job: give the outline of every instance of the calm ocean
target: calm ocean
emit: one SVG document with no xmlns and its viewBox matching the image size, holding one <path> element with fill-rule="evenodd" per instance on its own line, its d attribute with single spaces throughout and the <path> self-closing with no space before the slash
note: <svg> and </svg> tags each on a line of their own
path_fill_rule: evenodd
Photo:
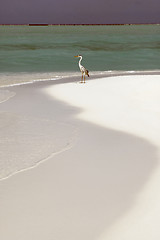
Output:
<svg viewBox="0 0 160 240">
<path fill-rule="evenodd" d="M 82 64 L 91 71 L 101 71 L 122 70 L 127 71 L 142 70 L 159 70 L 160 66 L 160 25 L 125 25 L 121 26 L 41 26 L 0 26 L 0 74 L 13 73 L 34 73 L 75 72 L 79 71 L 78 66 L 78 59 L 74 59 L 74 55 L 80 54 L 83 55 L 83 60 Z"/>
</svg>

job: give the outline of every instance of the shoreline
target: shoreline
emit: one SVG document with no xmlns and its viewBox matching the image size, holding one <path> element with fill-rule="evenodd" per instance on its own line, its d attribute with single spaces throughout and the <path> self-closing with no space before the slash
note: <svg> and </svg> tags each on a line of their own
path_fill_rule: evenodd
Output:
<svg viewBox="0 0 160 240">
<path fill-rule="evenodd" d="M 81 74 L 78 70 L 77 72 L 51 72 L 37 73 L 33 72 L 29 73 L 22 72 L 16 73 L 0 73 L 0 89 L 16 86 L 17 86 L 25 84 L 32 84 L 38 82 L 46 82 L 54 81 L 54 83 L 65 83 L 77 81 L 81 78 Z M 90 71 L 90 78 L 87 79 L 90 80 L 98 78 L 117 76 L 146 75 L 160 75 L 160 70 L 151 70 L 145 71 L 147 70 L 138 70 L 134 71 L 130 70 L 124 71 L 116 70 L 118 71 L 113 70 L 110 70 L 106 71 L 102 71 L 96 72 Z M 23 77 L 23 82 L 22 80 Z"/>
</svg>

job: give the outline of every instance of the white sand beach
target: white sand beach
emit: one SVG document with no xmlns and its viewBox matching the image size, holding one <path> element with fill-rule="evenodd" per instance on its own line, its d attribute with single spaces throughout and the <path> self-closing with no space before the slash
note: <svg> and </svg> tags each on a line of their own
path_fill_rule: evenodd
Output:
<svg viewBox="0 0 160 240">
<path fill-rule="evenodd" d="M 84 84 L 79 84 L 76 79 L 71 82 L 63 80 L 56 84 L 52 82 L 42 82 L 19 86 L 15 86 L 2 89 L 8 94 L 7 99 L 0 104 L 1 154 L 3 161 L 1 168 L 0 195 L 0 239 L 7 240 L 49 239 L 64 240 L 133 240 L 159 240 L 160 195 L 159 191 L 160 183 L 160 129 L 159 125 L 160 119 L 160 75 L 135 75 L 121 76 L 90 79 Z"/>
</svg>

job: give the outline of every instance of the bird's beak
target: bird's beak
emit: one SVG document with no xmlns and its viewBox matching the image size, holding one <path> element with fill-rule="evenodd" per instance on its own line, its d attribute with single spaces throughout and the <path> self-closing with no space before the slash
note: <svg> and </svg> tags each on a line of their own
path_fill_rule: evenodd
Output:
<svg viewBox="0 0 160 240">
<path fill-rule="evenodd" d="M 79 56 L 75 56 L 73 57 L 77 57 Z"/>
</svg>

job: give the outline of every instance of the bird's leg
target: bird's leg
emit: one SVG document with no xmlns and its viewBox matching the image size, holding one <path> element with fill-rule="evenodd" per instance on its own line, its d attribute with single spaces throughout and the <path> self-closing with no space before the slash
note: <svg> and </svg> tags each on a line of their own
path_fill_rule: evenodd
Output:
<svg viewBox="0 0 160 240">
<path fill-rule="evenodd" d="M 82 84 L 83 82 L 83 75 L 82 73 L 81 82 Z"/>
</svg>

